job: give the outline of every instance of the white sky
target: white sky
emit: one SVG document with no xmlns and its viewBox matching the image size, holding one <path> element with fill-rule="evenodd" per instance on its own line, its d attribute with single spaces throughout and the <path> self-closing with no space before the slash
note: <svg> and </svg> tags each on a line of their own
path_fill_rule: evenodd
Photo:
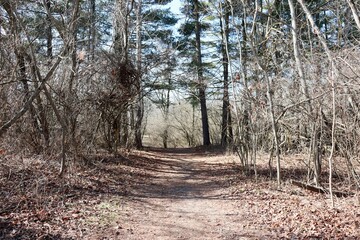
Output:
<svg viewBox="0 0 360 240">
<path fill-rule="evenodd" d="M 181 14 L 180 12 L 180 8 L 182 4 L 181 4 L 180 0 L 174 0 L 168 4 L 167 5 L 173 13 L 177 15 Z"/>
</svg>

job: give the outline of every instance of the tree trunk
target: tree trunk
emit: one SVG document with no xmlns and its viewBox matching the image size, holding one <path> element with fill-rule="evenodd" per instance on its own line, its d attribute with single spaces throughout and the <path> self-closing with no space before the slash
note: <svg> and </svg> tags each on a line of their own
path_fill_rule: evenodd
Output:
<svg viewBox="0 0 360 240">
<path fill-rule="evenodd" d="M 47 89 L 46 85 L 44 85 L 43 89 L 46 97 L 50 104 L 61 127 L 62 132 L 61 149 L 61 159 L 60 164 L 59 176 L 63 176 L 65 172 L 66 168 L 66 154 L 68 150 L 68 147 L 66 139 L 68 131 L 68 127 L 66 122 L 64 118 L 62 117 L 53 100 L 51 95 Z"/>
<path fill-rule="evenodd" d="M 199 5 L 200 5 L 198 0 L 194 0 L 195 27 L 196 43 L 196 56 L 197 54 L 196 61 L 197 68 L 198 86 L 199 98 L 200 102 L 201 116 L 202 123 L 203 141 L 203 145 L 207 146 L 211 144 L 210 141 L 209 125 L 208 120 L 208 116 L 206 102 L 206 84 L 204 80 L 203 73 L 203 68 L 201 50 L 201 32 L 200 15 L 199 10 L 200 12 Z"/>
<path fill-rule="evenodd" d="M 50 131 L 48 122 L 43 102 L 41 97 L 39 93 L 36 98 L 36 104 L 38 111 L 37 110 L 38 115 L 38 119 L 40 124 L 40 130 L 43 137 L 44 142 L 43 146 L 45 150 L 49 148 L 50 144 Z M 30 67 L 31 65 L 31 73 L 34 80 L 33 82 L 34 84 L 35 89 L 39 88 L 39 80 L 36 73 L 36 68 L 34 63 L 33 65 L 33 60 L 31 56 L 27 55 L 27 62 L 28 60 Z"/>
<path fill-rule="evenodd" d="M 321 145 L 321 131 L 318 129 L 316 121 L 319 119 L 311 117 L 314 115 L 312 106 L 310 102 L 310 97 L 302 64 L 300 52 L 299 48 L 297 31 L 296 16 L 293 0 L 288 0 L 289 5 L 290 9 L 292 26 L 292 35 L 294 54 L 297 70 L 300 79 L 302 94 L 308 100 L 306 103 L 308 114 L 307 112 L 308 118 L 308 122 L 314 125 L 312 128 L 314 132 L 311 141 L 311 146 L 312 145 L 311 149 L 310 156 L 313 160 L 314 166 L 313 171 L 314 169 L 314 179 L 317 186 L 320 184 L 321 164 L 321 151 L 318 146 Z"/>
<path fill-rule="evenodd" d="M 163 138 L 164 148 L 167 148 L 168 144 L 167 140 L 168 140 L 169 121 L 169 117 L 170 99 L 170 88 L 168 88 L 166 93 L 166 97 L 164 109 L 164 113 L 165 129 L 163 134 L 164 134 Z M 168 86 L 171 86 L 171 75 L 169 72 L 168 81 Z"/>
<path fill-rule="evenodd" d="M 221 50 L 223 59 L 223 99 L 222 114 L 221 137 L 221 146 L 227 147 L 231 140 L 232 135 L 231 122 L 230 102 L 229 99 L 229 62 L 227 50 L 228 41 L 229 33 L 229 12 L 227 4 L 225 4 L 224 7 L 220 6 L 225 9 L 221 12 L 225 11 L 224 16 L 220 16 L 220 24 L 222 36 L 222 46 Z"/>
<path fill-rule="evenodd" d="M 360 31 L 360 20 L 358 15 L 358 11 L 353 1 L 354 0 L 347 0 L 348 3 L 350 7 L 354 18 L 357 26 Z"/>
<path fill-rule="evenodd" d="M 47 18 L 46 35 L 47 52 L 47 56 L 49 59 L 49 61 L 50 63 L 53 58 L 53 47 L 52 42 L 53 38 L 52 29 L 51 16 L 50 18 L 49 13 L 47 13 L 46 20 Z M 46 8 L 50 10 L 51 8 L 51 1 L 49 0 L 45 0 Z"/>
<path fill-rule="evenodd" d="M 90 28 L 90 34 L 89 32 L 90 38 L 90 57 L 93 61 L 95 57 L 96 38 L 96 4 L 95 0 L 90 0 L 90 19 L 91 23 Z"/>
<path fill-rule="evenodd" d="M 131 0 L 130 4 L 127 0 L 116 0 L 115 7 L 115 24 L 114 29 L 115 33 L 114 42 L 114 50 L 119 60 L 120 63 L 127 63 L 128 59 L 129 41 L 129 15 L 132 10 L 133 6 L 133 2 Z"/>
<path fill-rule="evenodd" d="M 18 51 L 16 51 L 17 61 L 18 59 L 19 71 L 20 81 L 22 82 L 25 96 L 23 100 L 24 103 L 29 99 L 30 95 L 30 89 L 26 75 L 27 75 L 26 70 L 24 53 L 22 53 Z M 30 108 L 29 111 L 31 119 L 35 134 L 31 136 L 32 140 L 34 144 L 35 148 L 34 150 L 39 154 L 43 149 L 39 141 L 40 137 L 41 131 L 38 121 L 37 115 L 38 115 L 34 106 L 34 104 L 30 104 Z"/>
<path fill-rule="evenodd" d="M 137 149 L 141 149 L 143 147 L 142 140 L 142 126 L 144 107 L 143 99 L 142 78 L 142 44 L 141 46 L 142 41 L 141 37 L 142 37 L 141 31 L 142 25 L 142 1 L 138 0 L 138 4 L 136 14 L 136 40 L 136 50 L 137 52 L 136 59 L 138 84 L 138 96 L 137 98 L 135 131 L 135 145 Z"/>
<path fill-rule="evenodd" d="M 335 131 L 336 111 L 336 107 L 335 103 L 336 93 L 335 79 L 337 78 L 338 74 L 333 57 L 324 37 L 319 29 L 315 23 L 314 19 L 310 12 L 306 6 L 303 0 L 297 0 L 303 9 L 305 13 L 307 18 L 311 25 L 313 31 L 317 36 L 328 58 L 331 65 L 331 69 L 329 77 L 329 81 L 331 86 L 332 92 L 332 113 L 333 117 L 332 118 L 331 141 L 331 150 L 330 155 L 328 159 L 329 165 L 329 190 L 331 199 L 331 203 L 334 208 L 334 202 L 332 188 L 332 167 L 333 157 L 335 149 Z"/>
<path fill-rule="evenodd" d="M 269 108 L 270 118 L 272 129 L 275 148 L 275 152 L 277 160 L 276 164 L 277 168 L 277 183 L 279 188 L 281 184 L 281 168 L 280 161 L 279 140 L 278 136 L 277 123 L 275 118 L 275 114 L 273 100 L 273 95 L 274 93 L 271 85 L 270 78 L 269 76 L 266 68 L 260 60 L 258 53 L 255 47 L 255 42 L 256 36 L 253 34 L 257 34 L 255 32 L 255 23 L 256 25 L 255 21 L 253 24 L 252 31 L 252 39 L 250 42 L 251 48 L 255 58 L 256 63 L 263 73 L 265 80 L 267 90 L 266 94 L 267 94 Z M 258 10 L 258 4 L 256 1 L 255 6 L 255 14 L 254 19 L 256 19 Z"/>
<path fill-rule="evenodd" d="M 53 74 L 63 58 L 58 57 L 56 62 L 52 65 L 46 76 L 43 79 L 40 75 L 39 70 L 32 51 L 31 53 L 32 65 L 35 70 L 38 77 L 38 81 L 41 83 L 35 89 L 32 94 L 26 93 L 27 96 L 22 108 L 9 120 L 3 124 L 0 128 L 0 137 L 18 120 L 29 110 L 32 111 L 33 105 L 34 100 L 38 98 L 41 91 L 45 85 L 45 84 L 50 78 Z M 8 1 L 4 1 L 0 3 L 7 12 L 10 19 L 11 29 L 17 36 L 18 30 L 17 21 L 16 16 L 13 11 Z M 27 84 L 26 75 L 26 70 L 23 68 L 25 67 L 24 56 L 20 56 L 20 53 L 17 53 L 20 61 L 19 65 L 21 69 L 20 72 L 23 72 L 21 75 L 23 75 L 22 77 L 24 85 L 24 88 L 28 88 Z M 65 45 L 64 49 L 59 56 L 63 56 L 62 55 L 67 47 Z M 19 43 L 16 40 L 15 43 Z M 24 69 L 25 71 L 25 75 L 24 77 Z"/>
<path fill-rule="evenodd" d="M 77 116 L 76 109 L 75 111 L 76 105 L 76 90 L 74 89 L 74 85 L 77 75 L 78 70 L 77 51 L 77 28 L 78 24 L 77 23 L 80 7 L 80 0 L 74 1 L 72 16 L 73 21 L 70 23 L 69 32 L 69 36 L 71 45 L 69 49 L 71 62 L 71 73 L 70 71 L 68 90 L 66 98 L 65 113 L 64 117 L 66 120 L 69 126 L 67 134 L 71 134 L 70 135 L 72 146 L 77 154 L 78 150 L 78 144 L 76 141 Z"/>
<path fill-rule="evenodd" d="M 15 48 L 14 52 L 17 60 L 18 71 L 19 81 L 22 83 L 24 96 L 23 103 L 26 104 L 30 98 L 30 88 L 27 76 L 27 71 L 25 59 L 26 53 L 25 47 L 24 47 L 20 36 L 21 28 L 19 25 L 18 19 L 16 16 L 16 12 L 13 11 L 12 5 L 7 2 L 3 2 L 2 5 L 5 10 L 9 16 L 11 29 L 11 33 L 15 44 Z M 40 127 L 38 123 L 37 112 L 32 101 L 29 105 L 29 109 L 31 124 L 34 130 L 34 134 L 30 136 L 33 142 L 34 150 L 38 153 L 42 152 L 42 147 L 39 141 L 40 137 L 41 131 Z"/>
</svg>

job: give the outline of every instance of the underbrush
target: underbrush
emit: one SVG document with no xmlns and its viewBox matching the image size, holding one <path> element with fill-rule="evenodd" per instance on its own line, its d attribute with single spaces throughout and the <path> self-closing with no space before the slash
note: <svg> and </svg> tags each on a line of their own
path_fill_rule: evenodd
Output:
<svg viewBox="0 0 360 240">
<path fill-rule="evenodd" d="M 126 197 L 132 185 L 146 177 L 146 173 L 139 167 L 143 162 L 120 156 L 115 157 L 103 154 L 85 157 L 69 164 L 68 170 L 63 177 L 58 177 L 59 161 L 41 156 L 30 157 L 10 156 L 3 156 L 0 161 L 0 239 L 58 239 L 72 227 L 68 221 L 81 218 L 79 206 L 88 202 L 97 203 L 110 196 Z"/>
</svg>

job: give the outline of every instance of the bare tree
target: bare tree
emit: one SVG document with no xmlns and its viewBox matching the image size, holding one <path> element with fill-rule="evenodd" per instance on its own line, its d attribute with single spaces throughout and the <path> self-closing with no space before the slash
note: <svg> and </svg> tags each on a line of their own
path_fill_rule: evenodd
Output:
<svg viewBox="0 0 360 240">
<path fill-rule="evenodd" d="M 297 0 L 300 4 L 304 11 L 310 23 L 313 30 L 317 36 L 325 51 L 327 55 L 331 67 L 329 76 L 329 80 L 331 85 L 332 93 L 332 114 L 331 141 L 331 152 L 329 158 L 329 189 L 331 198 L 332 206 L 334 206 L 334 202 L 332 190 L 332 164 L 334 155 L 335 147 L 335 135 L 336 113 L 336 89 L 335 80 L 337 77 L 337 71 L 333 57 L 331 52 L 324 38 L 319 29 L 316 25 L 312 16 L 310 12 L 306 6 L 303 0 Z"/>
</svg>

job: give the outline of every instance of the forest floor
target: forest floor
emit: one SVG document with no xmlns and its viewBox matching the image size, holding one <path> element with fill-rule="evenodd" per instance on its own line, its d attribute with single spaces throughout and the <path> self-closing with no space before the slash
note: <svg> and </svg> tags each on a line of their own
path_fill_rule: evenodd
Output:
<svg viewBox="0 0 360 240">
<path fill-rule="evenodd" d="M 320 239 L 360 239 L 360 204 L 358 195 L 344 198 L 335 198 L 335 208 L 331 208 L 329 195 L 312 192 L 290 184 L 287 179 L 304 180 L 305 173 L 301 156 L 294 155 L 283 160 L 283 174 L 284 182 L 281 189 L 277 188 L 276 181 L 270 179 L 265 157 L 258 162 L 258 178 L 256 182 L 253 174 L 246 174 L 240 167 L 237 157 L 225 155 L 216 150 L 196 148 L 192 149 L 160 149 L 150 148 L 143 151 L 135 151 L 115 157 L 107 154 L 99 154 L 85 157 L 76 165 L 70 165 L 68 173 L 62 178 L 56 177 L 57 164 L 43 157 L 29 158 L 8 155 L 0 157 L 0 239 Z M 338 173 L 335 179 L 335 186 L 341 188 L 340 182 L 347 181 Z M 324 174 L 325 181 L 328 176 Z"/>
</svg>

